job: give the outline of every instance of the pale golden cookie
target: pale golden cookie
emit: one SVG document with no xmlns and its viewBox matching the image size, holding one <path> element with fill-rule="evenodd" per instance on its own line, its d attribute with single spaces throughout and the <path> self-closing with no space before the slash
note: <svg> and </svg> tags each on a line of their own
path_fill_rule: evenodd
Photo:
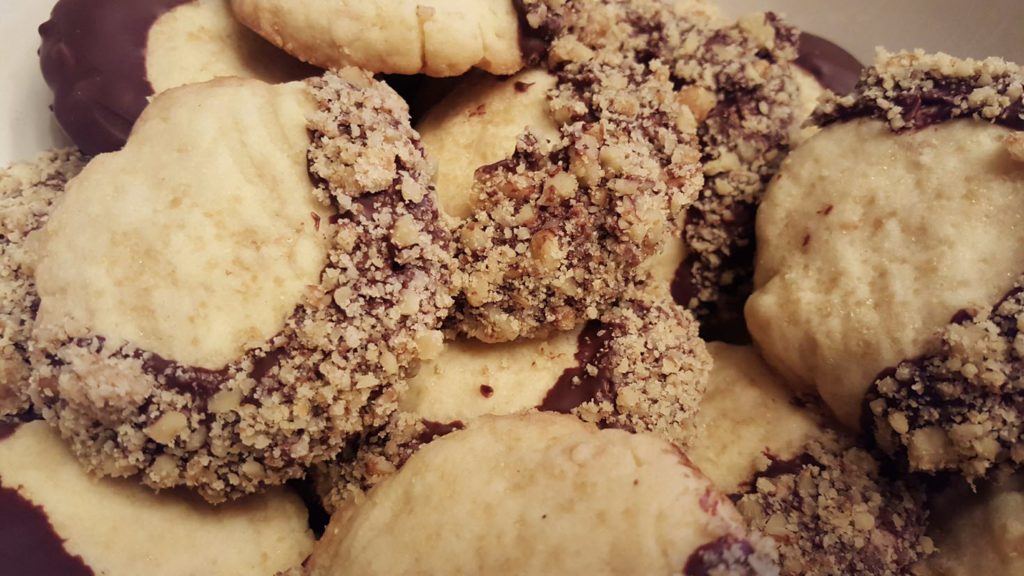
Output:
<svg viewBox="0 0 1024 576">
<path fill-rule="evenodd" d="M 931 550 L 931 543 L 924 536 L 927 514 L 919 486 L 887 475 L 871 453 L 855 445 L 852 439 L 828 427 L 828 422 L 814 405 L 795 397 L 782 380 L 771 371 L 753 348 L 713 343 L 708 346 L 715 363 L 698 418 L 699 430 L 689 450 L 695 464 L 724 492 L 728 492 L 751 527 L 778 540 L 783 575 L 790 576 L 829 576 L 837 574 L 878 575 L 902 574 Z"/>
<path fill-rule="evenodd" d="M 959 311 L 978 311 L 997 303 L 1015 283 L 1024 265 L 1024 165 L 1011 153 L 1013 102 L 1022 98 L 1019 68 L 999 61 L 974 62 L 921 54 L 884 55 L 860 91 L 823 110 L 825 129 L 793 152 L 769 190 L 758 215 L 758 254 L 755 292 L 745 309 L 749 329 L 771 365 L 801 390 L 818 392 L 847 426 L 858 427 L 866 392 L 884 369 L 938 349 L 939 333 Z M 935 104 L 922 105 L 921 90 L 929 90 Z M 974 90 L 994 77 L 998 83 Z"/>
<path fill-rule="evenodd" d="M 212 502 L 235 497 L 302 475 L 308 465 L 335 457 L 364 426 L 388 419 L 398 391 L 420 357 L 429 357 L 441 344 L 440 324 L 450 307 L 448 236 L 435 207 L 426 164 L 402 99 L 366 72 L 351 69 L 306 83 L 271 85 L 252 80 L 223 79 L 164 92 L 147 110 L 123 151 L 98 157 L 73 182 L 40 239 L 37 280 L 41 303 L 34 334 L 32 393 L 35 406 L 59 428 L 88 467 L 103 475 L 136 476 L 152 487 L 191 486 Z"/>
<path fill-rule="evenodd" d="M 40 27 L 42 43 L 39 53 L 43 74 L 54 93 L 53 111 L 59 123 L 84 153 L 90 155 L 117 150 L 122 147 L 134 123 L 152 95 L 177 86 L 231 76 L 255 78 L 270 82 L 281 82 L 300 79 L 311 74 L 312 69 L 278 50 L 238 22 L 231 13 L 229 0 L 137 0 L 127 3 L 116 0 L 61 0 L 54 6 L 50 19 Z"/>
<path fill-rule="evenodd" d="M 230 0 L 238 19 L 273 43 L 299 59 L 324 68 L 335 69 L 345 66 L 357 66 L 376 73 L 423 74 L 439 77 L 456 76 L 476 67 L 495 74 L 513 74 L 523 66 L 519 43 L 519 26 L 512 0 L 396 0 L 389 1 L 333 0 Z"/>
<path fill-rule="evenodd" d="M 157 494 L 126 480 L 96 479 L 86 474 L 55 432 L 43 422 L 31 422 L 13 430 L 0 428 L 0 515 L 7 531 L 17 524 L 20 538 L 5 537 L 0 543 L 0 557 L 4 558 L 4 568 L 20 574 L 101 574 L 109 576 L 212 574 L 228 576 L 271 576 L 303 560 L 313 548 L 313 536 L 307 525 L 307 512 L 298 496 L 282 488 L 216 509 L 192 495 L 174 492 Z"/>
<path fill-rule="evenodd" d="M 427 573 L 431 574 L 715 574 L 773 574 L 777 572 L 761 543 L 748 537 L 733 506 L 670 444 L 645 435 L 634 435 L 618 430 L 599 430 L 565 415 L 535 415 L 482 419 L 425 447 L 410 459 L 401 472 L 372 491 L 365 502 L 336 514 L 305 569 L 311 575 Z"/>
</svg>

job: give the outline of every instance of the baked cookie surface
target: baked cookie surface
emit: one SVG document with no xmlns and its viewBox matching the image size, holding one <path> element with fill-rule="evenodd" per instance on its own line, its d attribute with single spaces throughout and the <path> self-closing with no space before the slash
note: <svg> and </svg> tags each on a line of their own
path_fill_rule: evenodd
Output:
<svg viewBox="0 0 1024 576">
<path fill-rule="evenodd" d="M 376 488 L 362 504 L 337 514 L 305 568 L 308 574 L 480 573 L 508 572 L 538 574 L 774 574 L 777 570 L 760 542 L 748 537 L 734 508 L 672 445 L 645 435 L 597 429 L 563 415 L 534 415 L 483 419 L 426 446 L 411 458 L 400 473 Z"/>
<path fill-rule="evenodd" d="M 863 89 L 846 98 L 820 122 L 827 127 L 792 153 L 766 196 L 758 217 L 758 254 L 755 291 L 745 310 L 749 329 L 771 365 L 799 389 L 817 390 L 846 426 L 858 427 L 866 392 L 883 370 L 936 349 L 939 331 L 961 310 L 979 310 L 993 305 L 1006 295 L 1024 268 L 1020 221 L 1023 216 L 1024 164 L 1016 158 L 1013 144 L 1020 135 L 996 117 L 1022 98 L 1019 68 L 999 61 L 974 62 L 921 54 L 885 56 L 867 78 Z M 950 88 L 948 104 L 926 88 L 942 80 Z M 882 86 L 891 86 L 895 95 L 880 100 Z M 993 75 L 999 82 L 976 89 Z"/>
<path fill-rule="evenodd" d="M 420 74 L 443 77 L 460 75 L 475 67 L 497 75 L 516 73 L 523 65 L 519 44 L 519 24 L 512 0 L 408 0 L 367 2 L 359 0 L 305 0 L 299 3 L 289 0 L 231 0 L 234 12 L 241 21 L 279 47 L 303 61 L 328 69 L 355 66 L 377 73 Z"/>
<path fill-rule="evenodd" d="M 37 272 L 41 298 L 32 389 L 35 404 L 91 469 L 106 475 L 136 475 L 155 488 L 189 485 L 216 502 L 301 476 L 306 465 L 333 457 L 362 426 L 386 417 L 413 362 L 441 343 L 440 323 L 449 307 L 447 230 L 439 225 L 424 161 L 407 120 L 407 110 L 396 94 L 361 71 L 351 70 L 306 84 L 269 85 L 255 80 L 225 79 L 168 91 L 148 107 L 125 150 L 97 158 L 72 184 L 39 244 L 42 256 Z M 81 231 L 95 228 L 91 245 L 79 242 Z"/>
<path fill-rule="evenodd" d="M 312 549 L 313 537 L 307 525 L 307 511 L 297 496 L 280 487 L 262 495 L 216 508 L 189 494 L 176 492 L 157 494 L 128 480 L 95 479 L 85 472 L 58 436 L 46 423 L 37 421 L 14 427 L 0 427 L 0 516 L 6 536 L 0 543 L 0 555 L 4 560 L 4 570 L 14 574 L 59 574 L 70 576 L 153 574 L 171 576 L 185 574 L 212 573 L 233 576 L 271 576 L 303 560 Z M 9 536 L 17 528 L 17 537 Z"/>
</svg>

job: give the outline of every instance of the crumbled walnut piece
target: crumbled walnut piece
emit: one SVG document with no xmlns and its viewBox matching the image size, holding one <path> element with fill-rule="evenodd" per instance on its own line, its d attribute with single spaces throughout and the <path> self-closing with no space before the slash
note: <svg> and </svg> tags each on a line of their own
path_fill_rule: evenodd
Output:
<svg viewBox="0 0 1024 576">
<path fill-rule="evenodd" d="M 879 464 L 872 455 L 832 432 L 820 439 L 810 442 L 799 457 L 784 461 L 773 461 L 758 475 L 747 492 L 736 495 L 737 507 L 753 528 L 763 531 L 778 542 L 783 574 L 789 576 L 829 576 L 839 574 L 877 575 L 908 574 L 911 566 L 932 551 L 931 543 L 925 535 L 927 512 L 920 488 L 904 481 L 891 479 L 881 473 Z"/>
<path fill-rule="evenodd" d="M 28 339 L 31 332 L 39 302 L 32 273 L 32 256 L 28 240 L 31 234 L 43 226 L 59 197 L 63 194 L 66 183 L 84 167 L 85 160 L 76 150 L 65 149 L 46 152 L 34 161 L 15 164 L 0 172 L 0 423 L 29 411 L 30 403 L 27 388 L 29 373 Z"/>
<path fill-rule="evenodd" d="M 906 361 L 880 375 L 868 395 L 867 404 L 871 426 L 880 445 L 891 454 L 907 460 L 911 469 L 931 472 L 957 470 L 972 481 L 982 478 L 995 466 L 1024 466 L 1024 348 L 1020 328 L 1024 323 L 1024 282 L 1023 278 L 995 307 L 972 314 L 963 311 L 943 330 L 938 350 L 920 358 Z"/>
</svg>

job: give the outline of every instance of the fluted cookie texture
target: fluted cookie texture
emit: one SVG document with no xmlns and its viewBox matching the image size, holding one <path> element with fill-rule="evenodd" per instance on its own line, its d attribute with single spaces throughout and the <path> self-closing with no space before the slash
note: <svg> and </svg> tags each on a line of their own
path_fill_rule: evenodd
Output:
<svg viewBox="0 0 1024 576">
<path fill-rule="evenodd" d="M 55 204 L 63 193 L 67 181 L 77 175 L 85 163 L 80 153 L 72 149 L 48 151 L 34 160 L 15 164 L 0 171 L 0 422 L 14 418 L 30 409 L 30 399 L 28 394 L 29 366 L 29 340 L 39 303 L 33 272 L 34 260 L 28 239 L 46 223 Z"/>
<path fill-rule="evenodd" d="M 517 414 L 536 410 L 569 413 L 600 427 L 650 433 L 683 448 L 692 439 L 698 406 L 705 389 L 710 361 L 692 315 L 671 302 L 640 294 L 616 304 L 598 320 L 572 331 L 556 333 L 546 338 L 489 345 L 469 340 L 450 341 L 435 360 L 423 363 L 386 427 L 366 431 L 359 446 L 317 469 L 317 483 L 329 510 L 341 508 L 346 502 L 360 499 L 367 490 L 396 472 L 422 446 L 485 415 Z"/>
<path fill-rule="evenodd" d="M 670 444 L 646 435 L 634 435 L 618 430 L 600 430 L 566 416 L 549 414 L 482 419 L 429 445 L 410 458 L 401 472 L 372 491 L 365 502 L 336 514 L 306 567 L 307 574 L 489 573 L 560 574 L 777 574 L 764 543 L 747 535 L 733 506 Z"/>
<path fill-rule="evenodd" d="M 300 79 L 309 74 L 309 70 L 238 23 L 231 13 L 228 0 L 138 0 L 128 3 L 111 0 L 60 0 L 55 6 L 49 20 L 40 27 L 42 42 L 40 57 L 43 74 L 54 93 L 53 109 L 58 121 L 74 142 L 88 155 L 117 150 L 123 146 L 136 120 L 152 95 L 174 87 L 228 76 L 249 77 L 274 82 Z"/>
<path fill-rule="evenodd" d="M 940 331 L 958 311 L 987 309 L 1007 294 L 1024 268 L 1024 229 L 1019 224 L 1024 213 L 1024 162 L 1017 160 L 1019 133 L 1008 127 L 1023 93 L 1019 68 L 1001 61 L 974 62 L 913 53 L 883 56 L 853 95 L 837 100 L 819 120 L 827 127 L 792 153 L 766 195 L 758 217 L 758 259 L 754 293 L 745 310 L 750 331 L 771 365 L 802 390 L 817 390 L 846 425 L 858 427 L 866 393 L 881 371 L 938 349 Z"/>
<path fill-rule="evenodd" d="M 689 451 L 695 464 L 723 491 L 729 494 L 752 529 L 761 531 L 778 542 L 783 575 L 820 576 L 839 574 L 906 574 L 913 564 L 934 550 L 925 534 L 927 509 L 917 484 L 888 476 L 871 453 L 855 445 L 852 439 L 828 427 L 828 422 L 814 405 L 793 395 L 752 348 L 713 343 L 709 348 L 716 364 L 698 417 L 699 431 Z"/>
<path fill-rule="evenodd" d="M 475 212 L 457 228 L 460 296 L 453 326 L 462 333 L 491 343 L 535 336 L 554 330 L 567 330 L 598 316 L 628 287 L 643 280 L 643 264 L 678 235 L 685 207 L 694 199 L 701 181 L 693 115 L 673 86 L 671 53 L 661 54 L 653 32 L 676 22 L 672 9 L 663 3 L 631 2 L 526 2 L 524 8 L 530 34 L 549 44 L 545 65 L 559 80 L 548 96 L 549 112 L 561 131 L 561 140 L 552 143 L 527 130 L 510 157 L 476 171 Z"/>
<path fill-rule="evenodd" d="M 168 492 L 157 495 L 131 481 L 93 478 L 83 470 L 57 434 L 46 423 L 37 421 L 12 429 L 0 428 L 0 517 L 4 520 L 6 537 L 0 540 L 0 555 L 4 560 L 4 569 L 12 574 L 61 574 L 67 576 L 90 576 L 98 573 L 109 576 L 207 574 L 231 576 L 271 576 L 303 560 L 312 550 L 313 536 L 307 525 L 307 511 L 297 496 L 280 487 L 265 494 L 215 508 L 189 494 Z"/>
<path fill-rule="evenodd" d="M 376 0 L 372 1 L 352 0 L 230 0 L 236 15 L 241 21 L 274 44 L 301 60 L 328 69 L 355 66 L 377 73 L 416 74 L 444 77 L 461 75 L 474 67 L 499 75 L 516 73 L 522 66 L 517 16 L 511 0 Z"/>
<path fill-rule="evenodd" d="M 168 91 L 149 106 L 123 152 L 98 157 L 72 184 L 43 236 L 37 278 L 41 300 L 32 385 L 33 399 L 89 468 L 107 476 L 141 475 L 142 482 L 157 488 L 187 485 L 213 502 L 231 498 L 302 475 L 306 466 L 335 456 L 364 425 L 384 419 L 393 408 L 396 392 L 415 360 L 440 344 L 439 326 L 448 306 L 446 231 L 439 227 L 423 159 L 401 98 L 365 73 L 351 70 L 347 80 L 332 74 L 312 84 L 270 85 L 251 80 L 225 79 Z M 81 230 L 90 230 L 91 243 L 80 243 Z"/>
</svg>

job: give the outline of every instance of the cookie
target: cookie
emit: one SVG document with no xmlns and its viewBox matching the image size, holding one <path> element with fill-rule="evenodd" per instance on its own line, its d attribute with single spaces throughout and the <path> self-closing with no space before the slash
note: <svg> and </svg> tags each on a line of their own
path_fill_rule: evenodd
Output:
<svg viewBox="0 0 1024 576">
<path fill-rule="evenodd" d="M 0 422 L 15 418 L 29 410 L 30 404 L 27 387 L 29 376 L 29 358 L 28 343 L 39 302 L 32 272 L 34 263 L 28 248 L 30 236 L 45 224 L 54 205 L 63 193 L 66 182 L 79 173 L 85 162 L 75 149 L 48 151 L 31 162 L 18 163 L 0 171 Z"/>
<path fill-rule="evenodd" d="M 237 22 L 232 15 L 227 0 L 138 0 L 128 3 L 111 0 L 60 0 L 55 6 L 49 20 L 40 27 L 42 42 L 39 52 L 43 74 L 54 93 L 53 110 L 59 123 L 75 143 L 87 156 L 117 150 L 123 146 L 133 125 L 151 96 L 171 88 L 225 76 L 250 77 L 275 82 L 300 79 L 310 74 L 308 69 L 275 48 Z"/>
<path fill-rule="evenodd" d="M 1018 225 L 1024 215 L 1024 164 L 1014 150 L 1020 134 L 1014 128 L 1023 92 L 1020 68 L 995 59 L 980 62 L 922 53 L 883 55 L 855 92 L 826 104 L 817 122 L 826 128 L 792 152 L 764 199 L 757 219 L 758 255 L 754 294 L 746 306 L 747 327 L 769 363 L 800 391 L 817 391 L 846 426 L 859 427 L 866 394 L 883 371 L 940 349 L 940 333 L 960 311 L 977 312 L 1000 302 L 1024 269 L 1023 229 Z"/>
<path fill-rule="evenodd" d="M 58 435 L 44 423 L 36 421 L 16 427 L 0 427 L 0 516 L 4 519 L 0 534 L 0 555 L 4 560 L 4 570 L 14 574 L 62 574 L 71 576 L 152 574 L 171 575 L 203 573 L 270 576 L 303 560 L 313 548 L 313 536 L 307 525 L 307 511 L 298 497 L 280 488 L 255 498 L 214 509 L 207 504 L 183 493 L 154 494 L 130 481 L 92 478 L 81 469 Z"/>
<path fill-rule="evenodd" d="M 474 190 L 475 176 L 478 169 L 505 160 L 515 152 L 517 139 L 528 131 L 548 147 L 561 140 L 559 128 L 548 107 L 548 92 L 557 86 L 557 78 L 542 68 L 531 68 L 506 78 L 474 73 L 461 80 L 442 101 L 429 109 L 416 127 L 430 159 L 437 164 L 436 184 L 440 206 L 445 213 L 460 220 L 468 219 L 477 211 L 478 195 Z"/>
<path fill-rule="evenodd" d="M 702 325 L 702 335 L 709 340 L 742 341 L 746 339 L 740 311 L 750 290 L 754 252 L 753 223 L 760 196 L 788 150 L 800 99 L 792 62 L 797 56 L 798 33 L 772 13 L 747 15 L 736 21 L 689 22 L 681 36 L 681 57 L 676 69 L 676 84 L 683 86 L 681 93 L 694 111 L 705 180 L 697 201 L 688 208 L 683 236 L 687 257 L 678 268 L 672 288 L 676 300 L 695 312 Z"/>
<path fill-rule="evenodd" d="M 572 331 L 556 333 L 546 338 L 489 345 L 464 338 L 447 343 L 437 359 L 423 363 L 399 402 L 399 409 L 385 428 L 366 433 L 359 446 L 317 470 L 317 484 L 328 509 L 338 509 L 361 498 L 366 491 L 401 468 L 411 455 L 424 445 L 483 416 L 518 414 L 536 410 L 571 414 L 602 427 L 649 433 L 684 447 L 691 439 L 697 407 L 705 388 L 710 362 L 692 316 L 666 299 L 639 297 L 621 302 L 600 319 Z"/>
<path fill-rule="evenodd" d="M 916 567 L 916 573 L 925 576 L 971 576 L 979 573 L 994 576 L 1010 576 L 1024 572 L 1024 522 L 1024 476 L 999 473 L 994 480 L 974 488 L 960 481 L 944 489 L 934 500 L 935 518 L 930 532 L 938 548 L 936 554 Z"/>
<path fill-rule="evenodd" d="M 510 156 L 474 171 L 475 211 L 456 229 L 459 291 L 452 327 L 461 333 L 490 343 L 539 336 L 553 330 L 567 330 L 600 316 L 626 288 L 642 281 L 644 264 L 677 235 L 685 207 L 695 198 L 701 180 L 693 114 L 672 83 L 677 47 L 674 33 L 654 34 L 654 30 L 675 30 L 678 20 L 670 6 L 660 2 L 533 2 L 523 3 L 526 33 L 547 51 L 539 61 L 556 77 L 556 87 L 547 93 L 547 113 L 558 127 L 562 139 L 553 143 L 528 130 L 518 140 Z"/>
<path fill-rule="evenodd" d="M 497 75 L 516 73 L 522 66 L 517 15 L 510 0 L 412 0 L 363 2 L 352 1 L 330 2 L 311 0 L 299 4 L 286 0 L 231 0 L 232 7 L 239 20 L 277 46 L 303 61 L 328 69 L 355 66 L 377 73 L 418 74 L 441 77 L 458 76 L 475 67 Z"/>
<path fill-rule="evenodd" d="M 753 348 L 713 343 L 708 346 L 715 364 L 698 418 L 699 431 L 689 451 L 694 463 L 724 492 L 729 494 L 752 529 L 761 531 L 778 542 L 782 574 L 796 576 L 845 574 L 876 575 L 903 574 L 935 548 L 926 535 L 927 509 L 919 485 L 886 475 L 879 460 L 843 433 L 835 430 L 813 405 L 793 395 L 782 380 L 769 369 Z"/>
<path fill-rule="evenodd" d="M 440 325 L 450 305 L 448 234 L 438 219 L 426 165 L 401 98 L 363 71 L 348 70 L 306 83 L 271 85 L 254 80 L 223 79 L 164 92 L 147 108 L 123 151 L 98 157 L 73 181 L 40 237 L 36 282 L 41 301 L 34 333 L 32 400 L 90 469 L 106 476 L 136 475 L 155 489 L 189 485 L 212 502 L 232 498 L 302 475 L 309 464 L 333 458 L 362 427 L 386 420 L 404 381 L 418 359 L 441 346 Z"/>
<path fill-rule="evenodd" d="M 776 569 L 762 541 L 747 534 L 733 506 L 671 444 L 648 436 L 598 429 L 561 414 L 485 418 L 428 445 L 412 456 L 400 473 L 372 490 L 365 502 L 336 514 L 306 566 L 306 574 L 491 573 L 555 574 L 776 574 Z"/>
</svg>

